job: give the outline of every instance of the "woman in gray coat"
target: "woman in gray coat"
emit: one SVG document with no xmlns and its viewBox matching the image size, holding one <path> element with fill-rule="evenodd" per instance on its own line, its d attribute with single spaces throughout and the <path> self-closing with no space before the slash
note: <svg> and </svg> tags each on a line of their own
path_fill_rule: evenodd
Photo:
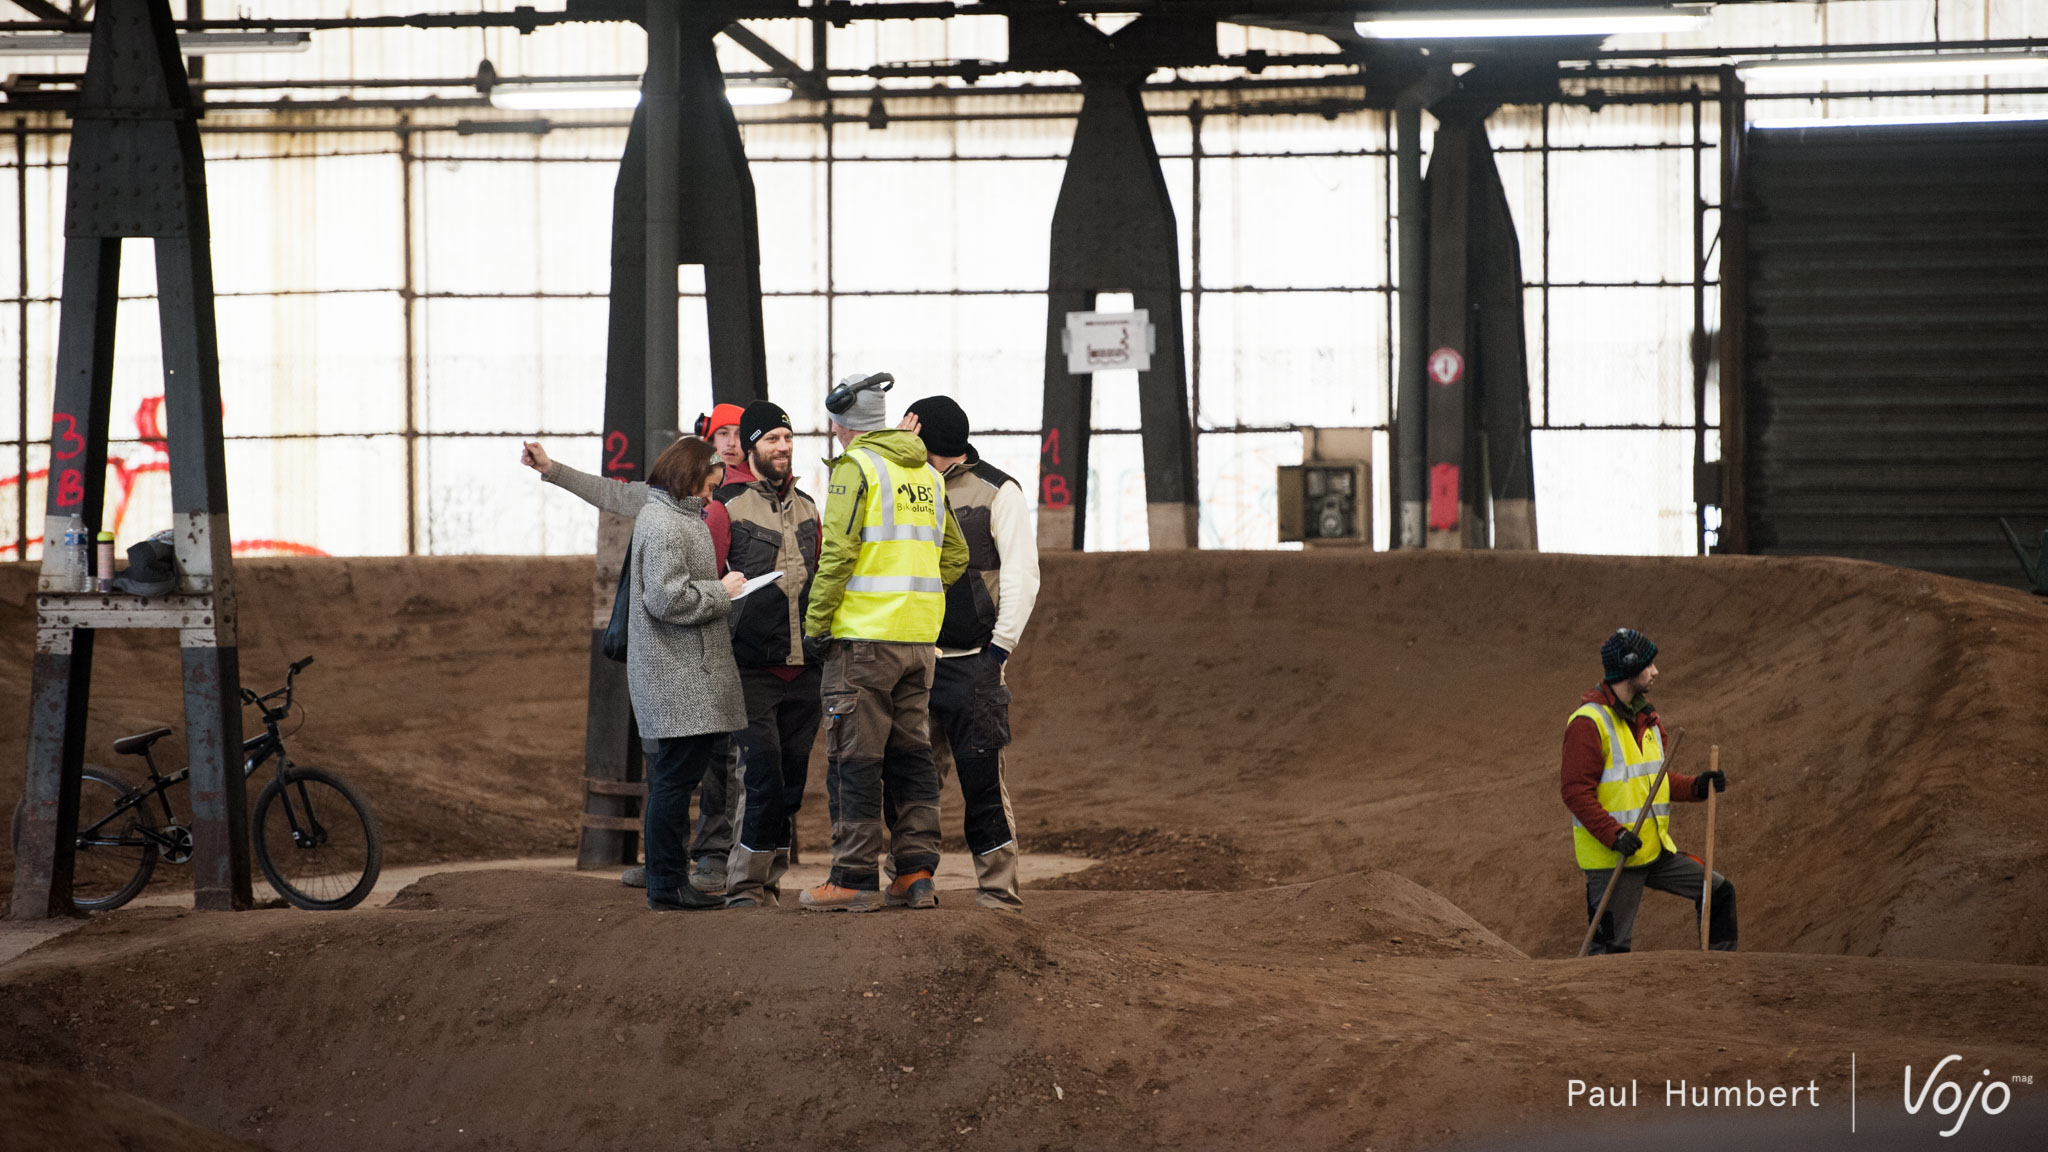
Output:
<svg viewBox="0 0 2048 1152">
<path fill-rule="evenodd" d="M 726 620 L 746 578 L 736 573 L 720 578 L 713 543 L 703 519 L 705 502 L 722 481 L 723 466 L 707 442 L 690 436 L 677 441 L 659 456 L 648 472 L 648 501 L 636 519 L 632 541 L 627 666 L 630 695 L 642 738 L 648 790 L 643 817 L 648 903 L 655 910 L 720 907 L 723 899 L 701 893 L 688 883 L 688 800 L 711 767 L 725 762 L 731 734 L 745 726 L 744 702 Z"/>
</svg>

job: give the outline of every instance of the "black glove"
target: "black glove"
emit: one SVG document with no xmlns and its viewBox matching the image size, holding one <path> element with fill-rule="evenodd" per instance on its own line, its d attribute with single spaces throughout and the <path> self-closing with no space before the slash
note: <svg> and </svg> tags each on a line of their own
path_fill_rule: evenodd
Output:
<svg viewBox="0 0 2048 1152">
<path fill-rule="evenodd" d="M 1625 858 L 1631 857 L 1642 849 L 1643 843 L 1636 833 L 1625 827 L 1620 829 L 1610 847 Z"/>
<path fill-rule="evenodd" d="M 1693 793 L 1695 800 L 1703 800 L 1707 797 L 1710 784 L 1714 792 L 1725 792 L 1727 785 L 1727 779 L 1724 773 L 1716 768 L 1700 774 L 1694 779 Z"/>
<path fill-rule="evenodd" d="M 1009 657 L 1009 652 L 1000 646 L 991 643 L 985 647 L 985 651 L 999 664 L 1005 663 Z"/>
<path fill-rule="evenodd" d="M 802 650 L 806 663 L 821 664 L 828 658 L 832 641 L 830 636 L 815 636 L 806 634 L 802 640 Z"/>
</svg>

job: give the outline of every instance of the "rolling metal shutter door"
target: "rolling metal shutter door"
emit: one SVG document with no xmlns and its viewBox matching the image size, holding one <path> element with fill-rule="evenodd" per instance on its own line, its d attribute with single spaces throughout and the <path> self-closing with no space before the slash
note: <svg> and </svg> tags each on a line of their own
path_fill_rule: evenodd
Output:
<svg viewBox="0 0 2048 1152">
<path fill-rule="evenodd" d="M 1748 551 L 1764 554 L 1848 556 L 2007 584 L 2024 583 L 1995 519 L 2002 514 L 2034 539 L 2048 520 L 2048 123 L 2017 123 L 1750 132 L 1747 139 L 1748 259 L 1745 477 Z"/>
</svg>

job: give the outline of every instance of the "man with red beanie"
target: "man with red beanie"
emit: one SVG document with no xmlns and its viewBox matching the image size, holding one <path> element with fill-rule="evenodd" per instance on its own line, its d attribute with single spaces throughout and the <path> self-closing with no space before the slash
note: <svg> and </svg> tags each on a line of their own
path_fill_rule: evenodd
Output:
<svg viewBox="0 0 2048 1152">
<path fill-rule="evenodd" d="M 715 404 L 709 414 L 698 417 L 696 434 L 709 442 L 727 469 L 726 482 L 731 483 L 738 479 L 733 473 L 734 468 L 747 472 L 746 450 L 741 441 L 740 427 L 745 411 L 740 405 L 728 403 Z"/>
<path fill-rule="evenodd" d="M 1679 852 L 1668 831 L 1670 802 L 1705 800 L 1709 789 L 1725 791 L 1727 780 L 1718 769 L 1695 775 L 1669 772 L 1653 797 L 1650 789 L 1664 763 L 1663 729 L 1647 696 L 1660 672 L 1654 663 L 1658 647 L 1639 631 L 1621 627 L 1602 645 L 1603 682 L 1586 694 L 1568 722 L 1563 748 L 1560 796 L 1573 817 L 1573 837 L 1578 865 L 1585 872 L 1588 921 L 1600 904 L 1618 861 L 1627 860 L 1591 943 L 1590 954 L 1629 953 L 1633 925 L 1645 887 L 1672 893 L 1701 906 L 1707 871 L 1697 858 Z M 1735 951 L 1737 943 L 1735 890 L 1725 877 L 1715 872 L 1708 938 L 1712 950 Z M 1646 806 L 1652 811 L 1640 837 L 1631 829 Z"/>
</svg>

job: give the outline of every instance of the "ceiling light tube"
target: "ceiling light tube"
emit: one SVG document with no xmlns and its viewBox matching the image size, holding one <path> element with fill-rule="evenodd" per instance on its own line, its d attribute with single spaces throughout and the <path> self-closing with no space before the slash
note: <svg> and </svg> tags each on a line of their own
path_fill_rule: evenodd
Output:
<svg viewBox="0 0 2048 1152">
<path fill-rule="evenodd" d="M 1748 127 L 1759 130 L 1795 130 L 1903 126 L 1927 126 L 2033 122 L 2048 121 L 2048 111 L 2008 113 L 1939 113 L 1837 117 L 1797 117 L 1763 118 L 1750 121 Z"/>
<path fill-rule="evenodd" d="M 1792 59 L 1742 62 L 1736 68 L 1745 79 L 1791 79 L 1815 81 L 1834 79 L 1872 80 L 1893 78 L 2001 75 L 2048 72 L 2048 54 L 2008 53 L 1954 53 L 1901 56 L 1842 57 L 1821 59 Z"/>
<path fill-rule="evenodd" d="M 640 87 L 635 84 L 571 82 L 553 83 L 542 81 L 497 81 L 488 89 L 491 106 L 502 109 L 525 111 L 626 110 L 635 109 L 640 101 Z M 726 85 L 725 94 L 733 106 L 784 104 L 792 98 L 793 92 L 788 82 L 776 81 L 737 81 Z"/>
<path fill-rule="evenodd" d="M 637 108 L 641 98 L 638 85 L 560 83 L 556 84 L 498 82 L 489 89 L 489 102 L 495 108 L 525 111 L 621 110 Z"/>
<path fill-rule="evenodd" d="M 793 95 L 793 88 L 788 82 L 779 80 L 766 81 L 734 82 L 727 85 L 725 91 L 729 102 L 735 106 L 761 106 L 781 104 L 790 101 Z"/>
<path fill-rule="evenodd" d="M 1354 24 L 1357 32 L 1366 38 L 1446 40 L 1554 36 L 1600 36 L 1631 33 L 1683 32 L 1701 28 L 1707 18 L 1703 7 L 1613 7 L 1605 8 L 1545 8 L 1482 10 L 1418 10 L 1365 15 Z"/>
<path fill-rule="evenodd" d="M 310 33 L 302 31 L 270 32 L 203 32 L 178 34 L 179 52 L 186 56 L 232 53 L 306 52 L 310 45 Z M 91 33 L 67 33 L 39 34 L 26 33 L 0 36 L 0 56 L 85 56 L 90 53 Z"/>
</svg>

